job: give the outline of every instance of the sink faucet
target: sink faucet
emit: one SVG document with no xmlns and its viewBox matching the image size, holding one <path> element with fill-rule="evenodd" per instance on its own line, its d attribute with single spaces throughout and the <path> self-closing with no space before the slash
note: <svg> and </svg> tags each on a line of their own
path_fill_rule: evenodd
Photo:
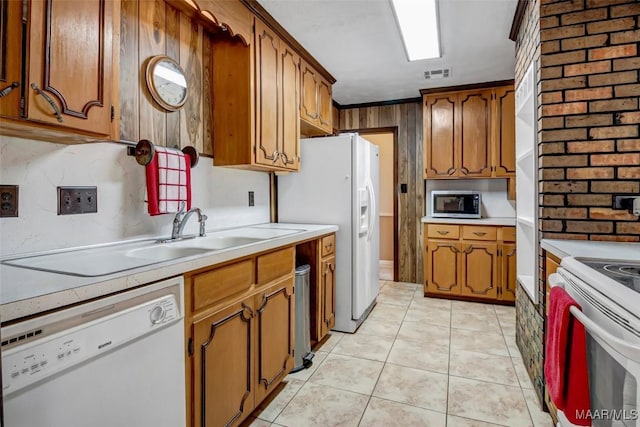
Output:
<svg viewBox="0 0 640 427">
<path fill-rule="evenodd" d="M 205 222 L 208 218 L 201 210 L 200 208 L 191 208 L 188 212 L 184 213 L 185 206 L 185 202 L 182 202 L 179 209 L 174 218 L 172 231 L 171 240 L 178 240 L 183 238 L 182 234 L 185 226 L 188 219 L 194 212 L 198 214 L 199 230 L 199 237 L 205 237 Z"/>
</svg>

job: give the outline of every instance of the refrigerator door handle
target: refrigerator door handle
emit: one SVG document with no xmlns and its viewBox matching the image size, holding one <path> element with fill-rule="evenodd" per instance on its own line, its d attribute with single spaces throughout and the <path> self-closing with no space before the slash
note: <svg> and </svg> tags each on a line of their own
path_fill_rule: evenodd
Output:
<svg viewBox="0 0 640 427">
<path fill-rule="evenodd" d="M 367 184 L 367 189 L 369 192 L 369 208 L 368 210 L 369 220 L 367 237 L 367 241 L 370 241 L 373 233 L 373 228 L 375 221 L 376 204 L 375 195 L 370 180 Z"/>
</svg>

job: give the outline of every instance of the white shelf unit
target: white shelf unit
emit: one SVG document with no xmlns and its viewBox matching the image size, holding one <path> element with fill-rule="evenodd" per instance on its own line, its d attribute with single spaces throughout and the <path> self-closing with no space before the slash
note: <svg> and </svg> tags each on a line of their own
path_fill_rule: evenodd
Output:
<svg viewBox="0 0 640 427">
<path fill-rule="evenodd" d="M 516 91 L 516 217 L 517 279 L 534 303 L 538 302 L 537 288 L 538 278 L 538 249 L 537 210 L 538 202 L 537 134 L 536 105 L 537 89 L 535 68 L 537 68 L 533 60 Z"/>
</svg>

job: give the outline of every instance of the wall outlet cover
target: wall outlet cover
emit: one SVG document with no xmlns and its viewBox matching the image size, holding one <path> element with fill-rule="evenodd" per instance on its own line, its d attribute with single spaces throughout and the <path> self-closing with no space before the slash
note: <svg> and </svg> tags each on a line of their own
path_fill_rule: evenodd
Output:
<svg viewBox="0 0 640 427">
<path fill-rule="evenodd" d="M 58 215 L 76 214 L 93 213 L 97 213 L 97 187 L 88 187 L 57 187 L 58 193 Z"/>
<path fill-rule="evenodd" d="M 18 217 L 19 193 L 19 189 L 18 185 L 0 185 L 0 217 Z"/>
</svg>

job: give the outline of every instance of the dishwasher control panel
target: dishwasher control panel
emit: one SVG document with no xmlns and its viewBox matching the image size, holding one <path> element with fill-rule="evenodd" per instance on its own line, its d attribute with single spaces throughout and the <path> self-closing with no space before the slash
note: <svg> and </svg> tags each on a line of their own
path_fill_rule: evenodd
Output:
<svg viewBox="0 0 640 427">
<path fill-rule="evenodd" d="M 181 309 L 174 295 L 167 295 L 135 306 L 62 331 L 58 333 L 27 342 L 2 352 L 3 395 L 6 396 L 28 386 L 92 358 L 97 357 L 129 342 L 138 339 L 144 339 L 144 336 L 182 319 Z"/>
</svg>

